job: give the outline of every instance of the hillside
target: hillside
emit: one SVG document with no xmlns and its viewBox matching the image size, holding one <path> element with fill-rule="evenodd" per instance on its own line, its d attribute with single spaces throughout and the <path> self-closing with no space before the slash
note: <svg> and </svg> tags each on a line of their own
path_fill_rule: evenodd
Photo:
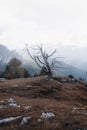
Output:
<svg viewBox="0 0 87 130">
<path fill-rule="evenodd" d="M 74 82 L 72 81 L 66 77 L 65 78 L 61 77 L 55 77 L 55 80 L 48 81 L 47 82 L 46 77 L 38 77 L 34 78 L 20 79 L 11 80 L 7 80 L 3 82 L 0 82 L 0 130 L 51 130 L 87 130 L 87 83 L 75 80 L 77 81 Z"/>
<path fill-rule="evenodd" d="M 66 64 L 63 63 L 64 68 L 61 67 L 61 68 L 56 71 L 56 75 L 60 74 L 58 75 L 62 74 L 63 75 L 72 75 L 77 78 L 80 79 L 78 78 L 83 78 L 86 82 L 87 80 L 87 75 L 86 71 L 73 66 Z"/>
<path fill-rule="evenodd" d="M 0 65 L 0 70 L 1 72 L 4 71 L 6 64 L 11 58 L 15 57 L 19 59 L 19 60 L 21 59 L 23 67 L 27 69 L 28 73 L 32 76 L 36 74 L 39 74 L 39 70 L 40 71 L 37 65 L 29 59 L 29 61 L 28 58 L 29 58 L 28 55 L 23 56 L 25 55 L 21 53 L 20 52 L 20 56 L 18 51 L 17 53 L 15 50 L 10 50 L 6 47 L 0 44 L 0 58 L 4 59 L 3 60 L 2 64 L 1 62 Z M 63 74 L 64 75 L 73 75 L 78 78 L 80 77 L 87 81 L 87 74 L 85 70 L 82 70 L 75 67 L 67 64 L 63 62 L 63 63 L 60 69 L 57 69 L 55 73 L 57 75 Z M 65 67 L 63 70 L 62 66 Z"/>
<path fill-rule="evenodd" d="M 15 50 L 10 50 L 6 47 L 1 44 L 0 45 L 0 60 L 3 59 L 1 63 L 0 64 L 0 72 L 3 72 L 5 69 L 6 65 L 11 59 L 15 57 L 23 62 L 22 63 L 22 64 L 24 68 L 26 68 L 30 75 L 34 75 L 34 74 L 38 73 L 38 69 L 37 66 L 33 65 L 35 64 L 27 60 L 20 54 L 18 54 L 20 53 Z"/>
<path fill-rule="evenodd" d="M 20 59 L 20 55 L 14 50 L 10 50 L 6 47 L 1 44 L 0 45 L 0 61 L 1 59 L 2 61 L 0 64 L 0 70 L 1 72 L 4 71 L 6 65 L 10 60 L 11 58 L 16 57 L 19 59 Z M 2 59 L 3 59 L 4 60 L 2 60 Z"/>
</svg>

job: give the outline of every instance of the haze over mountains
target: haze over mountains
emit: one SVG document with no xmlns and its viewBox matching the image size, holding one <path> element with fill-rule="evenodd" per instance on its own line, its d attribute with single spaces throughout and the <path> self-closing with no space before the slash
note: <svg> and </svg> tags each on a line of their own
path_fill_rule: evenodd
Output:
<svg viewBox="0 0 87 130">
<path fill-rule="evenodd" d="M 8 63 L 9 62 L 11 58 L 15 57 L 19 57 L 19 55 L 15 50 L 11 50 L 11 51 L 6 47 L 0 44 L 0 60 L 2 60 L 2 62 L 0 64 L 0 71 L 4 71 L 6 63 Z"/>
<path fill-rule="evenodd" d="M 85 79 L 86 81 L 87 79 L 87 72 L 86 74 L 87 66 L 86 67 L 87 63 L 85 56 L 86 58 L 86 53 L 87 47 L 82 47 L 78 46 L 80 47 L 74 46 L 70 46 L 58 45 L 60 46 L 56 47 L 58 51 L 58 53 L 56 53 L 56 57 L 57 55 L 57 54 L 64 57 L 62 60 L 63 61 L 63 65 L 66 66 L 64 70 L 63 68 L 56 70 L 55 74 L 56 72 L 57 76 L 59 74 L 67 75 L 71 74 L 78 78 L 80 77 Z M 7 63 L 11 58 L 16 57 L 19 59 L 21 59 L 23 63 L 23 65 L 31 74 L 32 75 L 36 74 L 37 72 L 38 74 L 39 69 L 36 64 L 33 64 L 32 66 L 32 62 L 29 58 L 27 54 L 22 51 L 19 55 L 20 49 L 18 53 L 16 50 L 9 50 L 7 47 L 0 44 L 0 55 L 2 59 L 2 56 L 4 60 L 3 61 L 1 65 L 0 63 L 0 70 L 4 70 L 5 68 L 5 63 Z M 51 49 L 48 50 L 51 51 Z"/>
<path fill-rule="evenodd" d="M 87 46 L 82 45 L 84 46 L 80 45 L 61 45 L 61 43 L 58 47 L 59 49 L 58 50 L 60 55 L 64 56 L 66 58 L 64 59 L 66 63 L 70 64 L 80 69 L 82 69 L 86 71 L 87 69 L 87 62 L 86 58 L 87 54 Z"/>
</svg>

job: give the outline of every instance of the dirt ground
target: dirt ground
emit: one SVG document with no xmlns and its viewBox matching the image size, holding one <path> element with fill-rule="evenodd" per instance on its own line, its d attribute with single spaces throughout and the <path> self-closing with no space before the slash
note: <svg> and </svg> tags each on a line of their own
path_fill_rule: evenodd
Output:
<svg viewBox="0 0 87 130">
<path fill-rule="evenodd" d="M 36 77 L 34 78 L 26 78 L 10 80 L 5 80 L 4 82 L 0 82 L 0 130 L 87 130 L 87 84 L 84 82 L 61 82 L 58 80 L 53 80 L 55 79 L 48 81 L 47 82 L 46 77 Z"/>
</svg>

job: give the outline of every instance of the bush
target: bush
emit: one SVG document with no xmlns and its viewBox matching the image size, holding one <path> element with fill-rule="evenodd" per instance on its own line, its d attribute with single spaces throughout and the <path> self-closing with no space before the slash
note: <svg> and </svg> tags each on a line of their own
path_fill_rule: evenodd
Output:
<svg viewBox="0 0 87 130">
<path fill-rule="evenodd" d="M 27 78 L 29 76 L 26 69 L 22 67 L 22 62 L 18 59 L 14 58 L 12 59 L 11 59 L 9 63 L 7 65 L 4 73 L 3 74 L 5 78 L 10 79 L 18 78 L 22 78 L 26 77 Z"/>
</svg>

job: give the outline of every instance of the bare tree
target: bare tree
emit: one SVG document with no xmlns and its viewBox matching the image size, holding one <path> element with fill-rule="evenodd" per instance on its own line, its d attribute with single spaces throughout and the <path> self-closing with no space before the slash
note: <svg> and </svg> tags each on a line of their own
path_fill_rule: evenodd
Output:
<svg viewBox="0 0 87 130">
<path fill-rule="evenodd" d="M 44 50 L 42 46 L 41 44 L 41 46 L 37 46 L 37 48 L 32 48 L 38 53 L 36 55 L 32 56 L 30 52 L 30 48 L 29 50 L 28 45 L 26 45 L 27 52 L 28 54 L 33 60 L 40 68 L 41 70 L 43 67 L 43 71 L 44 71 L 47 76 L 48 74 L 48 79 L 50 80 L 51 79 L 53 75 L 52 71 L 57 68 L 60 68 L 56 66 L 56 63 L 60 63 L 61 62 L 57 61 L 57 58 L 53 58 L 51 62 L 50 59 L 56 52 L 56 50 L 55 50 L 50 54 L 49 54 L 45 51 Z"/>
</svg>

